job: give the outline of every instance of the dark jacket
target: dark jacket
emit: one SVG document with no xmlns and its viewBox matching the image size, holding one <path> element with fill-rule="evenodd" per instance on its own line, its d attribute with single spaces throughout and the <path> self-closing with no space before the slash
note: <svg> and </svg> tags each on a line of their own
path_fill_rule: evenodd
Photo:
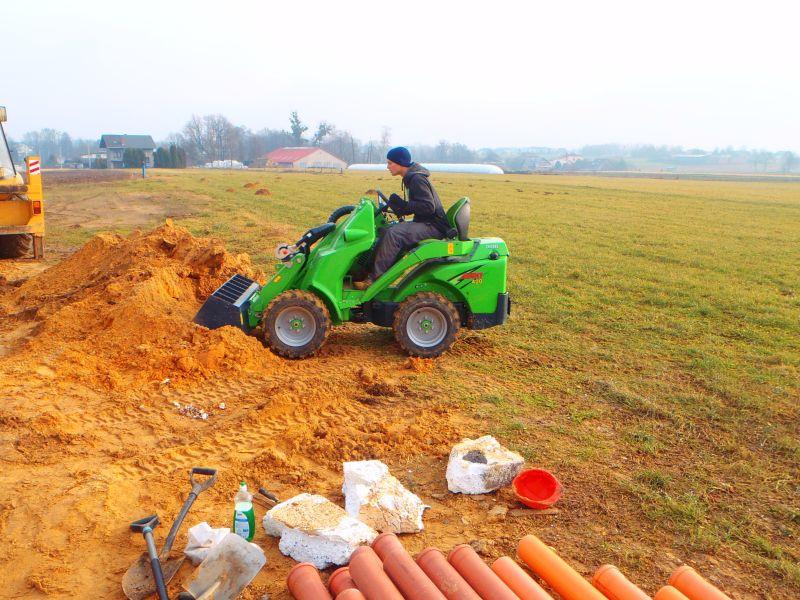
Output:
<svg viewBox="0 0 800 600">
<path fill-rule="evenodd" d="M 430 172 L 417 163 L 412 163 L 402 181 L 404 198 L 400 198 L 397 194 L 392 194 L 389 204 L 393 211 L 399 216 L 414 214 L 413 222 L 432 223 L 439 231 L 444 236 L 450 229 L 443 206 L 429 179 Z"/>
</svg>

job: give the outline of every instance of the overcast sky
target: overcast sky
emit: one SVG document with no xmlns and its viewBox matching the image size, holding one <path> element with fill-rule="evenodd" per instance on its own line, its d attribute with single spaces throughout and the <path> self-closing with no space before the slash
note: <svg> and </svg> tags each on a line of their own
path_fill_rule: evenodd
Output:
<svg viewBox="0 0 800 600">
<path fill-rule="evenodd" d="M 293 109 L 312 127 L 325 119 L 365 140 L 378 137 L 383 125 L 391 127 L 393 143 L 434 143 L 444 139 L 474 146 L 575 146 L 606 142 L 671 144 L 709 148 L 726 146 L 800 150 L 800 1 L 721 2 L 701 0 L 660 2 L 628 1 L 412 1 L 178 2 L 173 0 L 125 2 L 61 2 L 4 2 L 0 14 L 3 55 L 0 59 L 0 104 L 8 107 L 10 137 L 45 126 L 67 131 L 75 137 L 97 138 L 102 133 L 148 133 L 159 139 L 180 129 L 192 114 L 220 113 L 251 129 L 286 127 Z"/>
</svg>

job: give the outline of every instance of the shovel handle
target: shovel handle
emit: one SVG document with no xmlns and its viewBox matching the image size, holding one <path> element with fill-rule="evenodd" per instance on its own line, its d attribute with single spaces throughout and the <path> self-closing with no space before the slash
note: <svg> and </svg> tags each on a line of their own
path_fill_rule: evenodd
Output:
<svg viewBox="0 0 800 600">
<path fill-rule="evenodd" d="M 172 525 L 161 551 L 161 556 L 167 556 L 171 550 L 173 544 L 178 531 L 189 510 L 199 494 L 215 484 L 217 473 L 216 469 L 201 467 L 193 467 L 190 473 L 190 481 L 192 484 L 192 490 Z M 194 478 L 195 474 L 209 476 L 204 482 L 196 482 Z"/>
<path fill-rule="evenodd" d="M 158 526 L 160 523 L 159 519 L 157 515 L 154 514 L 135 521 L 130 524 L 130 530 L 139 533 L 143 533 L 146 528 L 150 528 L 151 530 Z"/>
<path fill-rule="evenodd" d="M 277 496 L 268 491 L 263 487 L 259 487 L 258 490 L 259 493 L 275 503 L 279 503 Z"/>
</svg>

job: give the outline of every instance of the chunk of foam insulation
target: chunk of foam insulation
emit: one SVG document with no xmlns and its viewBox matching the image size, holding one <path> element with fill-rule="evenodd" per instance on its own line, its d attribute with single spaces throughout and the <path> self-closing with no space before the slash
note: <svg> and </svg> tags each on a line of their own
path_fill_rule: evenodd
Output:
<svg viewBox="0 0 800 600">
<path fill-rule="evenodd" d="M 487 493 L 509 484 L 521 470 L 525 462 L 522 456 L 505 448 L 492 436 L 484 436 L 474 440 L 466 439 L 453 447 L 450 454 L 446 475 L 449 490 L 456 493 L 475 494 Z"/>
<path fill-rule="evenodd" d="M 423 513 L 427 507 L 419 497 L 408 490 L 395 477 L 390 474 L 387 465 L 377 460 L 344 462 L 344 481 L 342 490 L 345 497 L 345 511 L 351 516 L 359 519 L 380 532 L 407 533 L 417 532 L 423 529 Z"/>
<path fill-rule="evenodd" d="M 263 520 L 264 529 L 268 535 L 280 537 L 279 548 L 282 553 L 298 561 L 311 563 L 318 569 L 323 569 L 333 565 L 344 565 L 348 563 L 351 554 L 359 545 L 371 543 L 378 534 L 375 530 L 361 521 L 346 514 L 343 509 L 322 496 L 303 493 L 276 505 L 267 512 Z"/>
</svg>

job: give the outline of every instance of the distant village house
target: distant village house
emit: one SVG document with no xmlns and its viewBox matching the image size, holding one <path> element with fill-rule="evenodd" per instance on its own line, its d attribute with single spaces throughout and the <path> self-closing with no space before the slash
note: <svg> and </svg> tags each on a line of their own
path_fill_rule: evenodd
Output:
<svg viewBox="0 0 800 600">
<path fill-rule="evenodd" d="M 271 151 L 253 164 L 257 167 L 280 167 L 289 169 L 306 170 L 310 169 L 343 170 L 347 169 L 347 163 L 326 151 L 316 147 L 286 147 Z"/>
<path fill-rule="evenodd" d="M 100 157 L 106 159 L 108 168 L 124 168 L 124 154 L 126 149 L 133 150 L 141 150 L 144 154 L 146 166 L 153 167 L 153 155 L 155 148 L 155 144 L 151 135 L 131 135 L 105 134 L 101 136 L 99 147 L 100 149 Z"/>
</svg>

